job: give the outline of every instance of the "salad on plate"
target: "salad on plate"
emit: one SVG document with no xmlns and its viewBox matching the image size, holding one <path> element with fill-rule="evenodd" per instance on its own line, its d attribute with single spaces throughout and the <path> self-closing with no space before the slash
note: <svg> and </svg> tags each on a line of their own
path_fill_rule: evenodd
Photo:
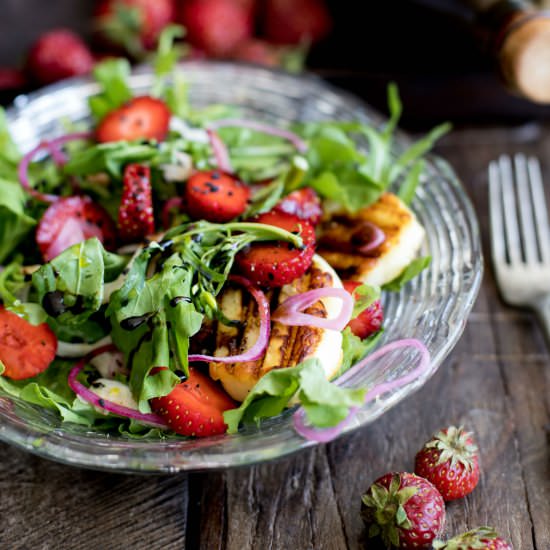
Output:
<svg viewBox="0 0 550 550">
<path fill-rule="evenodd" d="M 0 125 L 0 392 L 57 412 L 64 421 L 134 438 L 201 437 L 231 433 L 295 406 L 294 426 L 302 436 L 324 442 L 337 435 L 365 400 L 396 387 L 429 366 L 429 354 L 421 342 L 411 339 L 396 341 L 373 352 L 383 329 L 382 292 L 396 291 L 428 265 L 430 257 L 417 257 L 425 234 L 409 204 L 423 175 L 423 156 L 448 128 L 444 124 L 397 156 L 392 145 L 401 107 L 395 86 L 388 87 L 390 118 L 381 128 L 354 121 L 298 122 L 288 129 L 244 117 L 235 106 L 214 104 L 198 111 L 189 104 L 184 70 L 176 72 L 177 51 L 171 45 L 176 32 L 170 28 L 162 37 L 154 64 L 156 78 L 149 94 L 134 97 L 128 82 L 130 68 L 126 60 L 110 59 L 97 65 L 93 75 L 102 89 L 89 100 L 91 119 L 89 128 L 64 120 L 67 131 L 21 154 L 12 141 L 3 115 Z M 420 363 L 409 375 L 375 388 L 344 388 L 338 384 L 382 354 L 407 345 L 419 351 Z"/>
</svg>

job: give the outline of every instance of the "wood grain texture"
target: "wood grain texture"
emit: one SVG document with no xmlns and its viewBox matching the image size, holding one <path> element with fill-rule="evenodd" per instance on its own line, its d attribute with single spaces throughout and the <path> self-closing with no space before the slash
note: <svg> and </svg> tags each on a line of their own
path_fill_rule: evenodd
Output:
<svg viewBox="0 0 550 550">
<path fill-rule="evenodd" d="M 550 546 L 550 451 L 547 431 L 550 426 L 550 357 L 540 330 L 531 313 L 508 308 L 500 302 L 488 262 L 481 292 L 459 344 L 426 386 L 371 425 L 333 443 L 276 462 L 222 472 L 156 477 L 122 476 L 86 471 L 54 464 L 0 444 L 0 548 L 82 550 L 134 548 L 249 550 L 256 549 L 351 549 L 379 547 L 366 539 L 359 513 L 361 495 L 375 478 L 390 470 L 411 470 L 417 448 L 437 429 L 451 423 L 463 424 L 474 431 L 481 449 L 482 476 L 478 488 L 466 499 L 447 505 L 447 534 L 452 534 L 483 524 L 491 524 L 519 550 L 547 550 Z M 439 145 L 439 153 L 450 161 L 469 190 L 481 222 L 487 259 L 488 233 L 486 166 L 488 162 L 503 152 L 523 151 L 550 158 L 550 131 L 534 124 L 521 127 L 456 130 Z M 550 165 L 543 164 L 546 180 L 550 184 Z"/>
</svg>

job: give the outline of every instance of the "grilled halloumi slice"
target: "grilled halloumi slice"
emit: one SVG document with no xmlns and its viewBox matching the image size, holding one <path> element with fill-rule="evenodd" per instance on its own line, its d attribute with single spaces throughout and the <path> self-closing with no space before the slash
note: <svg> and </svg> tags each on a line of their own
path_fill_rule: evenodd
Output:
<svg viewBox="0 0 550 550">
<path fill-rule="evenodd" d="M 415 257 L 424 240 L 425 232 L 415 215 L 397 196 L 391 193 L 384 193 L 375 203 L 352 214 L 332 211 L 323 222 L 318 242 L 318 253 L 325 258 L 343 279 L 353 279 L 366 284 L 380 286 L 396 278 Z M 385 241 L 375 250 L 362 255 L 357 249 L 361 245 L 363 222 L 369 222 L 379 227 L 385 233 Z"/>
<path fill-rule="evenodd" d="M 221 382 L 228 394 L 238 401 L 243 401 L 248 393 L 260 378 L 272 369 L 292 367 L 308 358 L 318 357 L 328 379 L 335 376 L 341 364 L 342 358 L 342 334 L 338 331 L 307 326 L 295 327 L 272 322 L 270 339 L 264 356 L 257 361 L 231 364 L 215 362 L 210 363 L 210 377 Z M 260 325 L 256 304 L 249 294 L 240 287 L 227 287 L 219 297 L 220 307 L 227 318 L 237 320 L 244 324 L 244 328 L 231 327 L 219 323 L 217 327 L 215 350 L 214 355 L 221 357 L 239 353 L 251 347 L 257 339 Z M 279 289 L 270 291 L 267 295 L 273 310 L 289 296 L 317 288 L 328 287 L 342 288 L 342 284 L 337 274 L 325 260 L 315 254 L 311 267 L 302 277 Z M 326 318 L 337 317 L 342 306 L 341 301 L 335 298 L 324 298 L 305 310 L 308 314 Z"/>
</svg>

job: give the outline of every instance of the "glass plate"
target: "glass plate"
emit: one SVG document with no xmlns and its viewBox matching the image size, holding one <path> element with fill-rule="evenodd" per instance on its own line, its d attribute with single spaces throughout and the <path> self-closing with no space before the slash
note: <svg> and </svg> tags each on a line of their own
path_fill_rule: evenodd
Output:
<svg viewBox="0 0 550 550">
<path fill-rule="evenodd" d="M 483 266 L 477 220 L 470 202 L 451 168 L 441 159 L 432 156 L 427 163 L 426 177 L 412 206 L 428 234 L 422 253 L 432 255 L 432 265 L 399 293 L 390 293 L 384 297 L 385 331 L 382 343 L 406 337 L 422 339 L 430 351 L 432 359 L 430 371 L 402 388 L 380 397 L 363 408 L 343 433 L 352 431 L 372 421 L 423 385 L 435 371 L 458 340 L 479 289 Z M 301 438 L 294 430 L 290 412 L 240 433 L 196 440 L 170 441 L 136 441 L 108 435 L 70 424 L 65 424 L 53 413 L 0 394 L 0 439 L 39 455 L 69 464 L 97 469 L 131 472 L 170 472 L 213 469 L 249 464 L 272 459 L 315 445 Z M 182 69 L 190 85 L 190 98 L 193 105 L 201 107 L 216 101 L 240 106 L 248 117 L 282 125 L 288 122 L 336 119 L 369 121 L 378 125 L 384 120 L 357 98 L 331 87 L 315 77 L 299 77 L 265 69 L 233 64 L 191 62 L 182 64 Z M 62 120 L 85 121 L 88 115 L 86 99 L 99 89 L 88 80 L 76 79 L 18 98 L 8 113 L 9 124 L 15 140 L 23 152 L 29 150 L 42 139 L 64 133 Z M 351 379 L 345 385 L 368 386 L 399 377 L 413 367 L 413 352 L 404 349 L 371 364 Z M 151 71 L 145 68 L 132 75 L 131 84 L 137 93 L 146 93 L 152 81 Z M 396 152 L 408 144 L 407 138 L 400 133 Z"/>
</svg>

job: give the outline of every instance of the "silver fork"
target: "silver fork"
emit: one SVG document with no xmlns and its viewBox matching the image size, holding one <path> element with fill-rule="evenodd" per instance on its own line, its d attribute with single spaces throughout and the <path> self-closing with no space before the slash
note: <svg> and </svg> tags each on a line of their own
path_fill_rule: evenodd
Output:
<svg viewBox="0 0 550 550">
<path fill-rule="evenodd" d="M 502 156 L 489 164 L 490 215 L 492 239 L 492 259 L 499 290 L 504 300 L 510 305 L 530 308 L 536 312 L 543 326 L 548 343 L 550 344 L 550 231 L 540 165 L 537 159 L 532 157 L 528 158 L 521 154 L 516 154 L 513 161 L 507 156 Z"/>
</svg>

